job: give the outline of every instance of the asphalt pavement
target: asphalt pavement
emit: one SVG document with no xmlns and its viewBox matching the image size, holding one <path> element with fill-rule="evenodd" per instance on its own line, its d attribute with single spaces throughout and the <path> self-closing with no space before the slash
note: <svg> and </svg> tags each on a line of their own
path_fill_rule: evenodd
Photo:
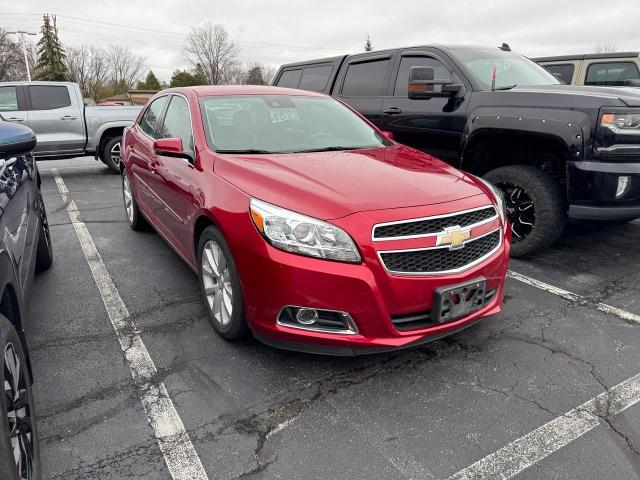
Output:
<svg viewBox="0 0 640 480">
<path fill-rule="evenodd" d="M 277 350 L 252 339 L 237 343 L 226 342 L 213 333 L 198 295 L 197 278 L 156 232 L 132 232 L 125 219 L 119 177 L 91 158 L 39 162 L 55 257 L 52 269 L 36 277 L 27 332 L 33 367 L 44 478 L 51 479 L 189 478 L 198 461 L 202 468 L 199 479 L 417 479 L 480 478 L 558 479 L 640 479 L 640 222 L 614 226 L 572 222 L 556 247 L 529 259 L 512 260 L 504 312 L 455 336 L 413 350 L 356 358 L 336 358 Z M 162 429 L 133 374 L 132 362 L 117 333 L 100 281 L 110 283 L 126 308 L 128 318 L 155 368 L 149 383 L 163 386 L 187 441 L 196 454 L 177 463 Z M 95 246 L 99 259 L 87 255 L 87 241 Z M 95 273 L 97 260 L 108 275 L 106 280 Z M 73 220 L 89 233 L 83 238 Z"/>
</svg>

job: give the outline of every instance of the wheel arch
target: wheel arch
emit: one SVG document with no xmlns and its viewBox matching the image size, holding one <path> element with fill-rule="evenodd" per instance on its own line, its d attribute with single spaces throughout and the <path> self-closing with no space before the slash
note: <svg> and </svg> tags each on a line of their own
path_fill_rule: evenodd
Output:
<svg viewBox="0 0 640 480">
<path fill-rule="evenodd" d="M 194 223 L 192 243 L 194 264 L 198 263 L 197 262 L 198 256 L 198 247 L 201 235 L 208 226 L 213 226 L 220 230 L 219 224 L 211 215 L 202 211 L 197 217 Z"/>
<path fill-rule="evenodd" d="M 119 125 L 117 126 L 110 126 L 101 131 L 97 134 L 98 142 L 96 148 L 96 158 L 100 157 L 105 144 L 109 139 L 119 136 L 122 136 L 127 125 Z"/>
</svg>

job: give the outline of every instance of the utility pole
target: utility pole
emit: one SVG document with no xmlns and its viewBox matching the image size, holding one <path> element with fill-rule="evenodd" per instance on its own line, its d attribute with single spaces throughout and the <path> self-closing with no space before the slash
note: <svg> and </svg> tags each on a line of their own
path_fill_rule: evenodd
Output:
<svg viewBox="0 0 640 480">
<path fill-rule="evenodd" d="M 28 81 L 31 81 L 31 77 L 27 53 L 25 35 L 29 35 L 33 36 L 38 35 L 34 32 L 22 31 L 11 31 L 7 34 L 16 34 L 20 36 L 20 41 L 22 45 L 23 52 Z"/>
</svg>

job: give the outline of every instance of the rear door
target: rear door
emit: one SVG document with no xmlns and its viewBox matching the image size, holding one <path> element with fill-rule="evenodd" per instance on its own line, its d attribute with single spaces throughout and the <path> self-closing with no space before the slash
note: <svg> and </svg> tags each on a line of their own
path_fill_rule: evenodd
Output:
<svg viewBox="0 0 640 480">
<path fill-rule="evenodd" d="M 68 85 L 52 85 L 37 84 L 26 86 L 26 97 L 29 108 L 28 126 L 34 131 L 38 140 L 35 151 L 35 155 L 57 155 L 78 154 L 83 152 L 86 144 L 86 135 L 84 121 L 83 106 L 74 88 Z"/>
<path fill-rule="evenodd" d="M 351 57 L 346 61 L 336 82 L 334 96 L 347 103 L 376 125 L 381 126 L 381 109 L 392 67 L 392 53 L 387 51 L 382 53 L 368 54 Z"/>
<path fill-rule="evenodd" d="M 448 79 L 456 83 L 464 83 L 456 68 L 440 55 L 424 51 L 407 51 L 399 53 L 394 60 L 394 66 L 387 97 L 383 99 L 381 126 L 384 130 L 392 132 L 397 141 L 433 155 L 453 165 L 458 165 L 458 152 L 466 120 L 466 111 L 468 107 L 468 101 L 463 92 L 455 97 L 435 97 L 423 100 L 413 100 L 408 98 L 408 81 L 410 68 L 417 66 L 426 66 L 434 68 L 436 79 Z M 465 85 L 466 90 L 470 92 L 470 86 Z"/>
<path fill-rule="evenodd" d="M 17 85 L 5 85 L 0 87 L 0 114 L 5 120 L 19 124 L 28 125 L 28 113 L 26 103 L 24 96 L 24 87 Z"/>
</svg>

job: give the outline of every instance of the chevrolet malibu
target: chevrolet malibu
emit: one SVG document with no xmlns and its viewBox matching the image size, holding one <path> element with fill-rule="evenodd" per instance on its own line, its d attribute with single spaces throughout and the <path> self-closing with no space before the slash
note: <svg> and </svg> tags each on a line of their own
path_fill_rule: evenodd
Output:
<svg viewBox="0 0 640 480">
<path fill-rule="evenodd" d="M 252 332 L 261 341 L 278 347 L 326 354 L 353 355 L 413 346 L 452 334 L 501 311 L 511 238 L 501 194 L 487 182 L 457 170 L 431 156 L 399 144 L 341 102 L 321 94 L 273 87 L 217 87 L 172 88 L 155 95 L 125 134 L 122 149 L 122 185 L 127 221 L 135 231 L 151 224 L 198 275 L 202 297 L 213 328 L 224 338 L 232 341 Z"/>
</svg>

